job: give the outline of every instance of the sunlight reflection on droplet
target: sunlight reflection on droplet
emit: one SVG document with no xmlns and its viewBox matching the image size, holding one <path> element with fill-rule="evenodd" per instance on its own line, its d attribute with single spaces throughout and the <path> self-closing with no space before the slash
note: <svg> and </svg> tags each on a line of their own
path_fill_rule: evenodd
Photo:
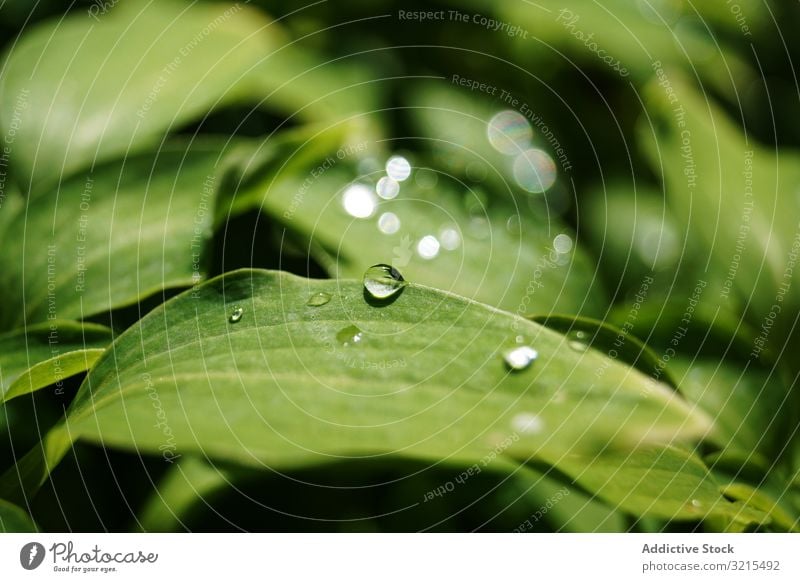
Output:
<svg viewBox="0 0 800 582">
<path fill-rule="evenodd" d="M 490 143 L 497 151 L 507 155 L 518 155 L 530 146 L 533 133 L 531 126 L 527 119 L 517 111 L 507 110 L 498 113 L 492 117 L 487 126 L 487 136 Z"/>
<path fill-rule="evenodd" d="M 567 234 L 561 233 L 556 236 L 553 240 L 553 247 L 556 252 L 562 254 L 568 253 L 572 250 L 573 246 L 573 241 L 571 237 Z"/>
<path fill-rule="evenodd" d="M 397 181 L 387 176 L 384 177 L 380 178 L 376 185 L 376 192 L 382 199 L 393 199 L 400 193 L 400 186 Z"/>
<path fill-rule="evenodd" d="M 378 227 L 381 232 L 388 235 L 396 233 L 400 228 L 401 222 L 398 216 L 391 212 L 386 212 L 381 215 L 378 220 Z"/>
<path fill-rule="evenodd" d="M 534 193 L 543 193 L 555 183 L 557 172 L 555 164 L 552 158 L 544 151 L 537 149 L 529 149 L 518 156 L 515 160 L 513 166 L 513 171 L 514 177 L 520 187 L 529 192 Z"/>
<path fill-rule="evenodd" d="M 443 248 L 450 251 L 457 249 L 461 243 L 461 237 L 459 233 L 455 228 L 449 227 L 442 229 L 439 239 Z"/>
<path fill-rule="evenodd" d="M 386 168 L 386 172 L 389 177 L 398 182 L 401 182 L 405 180 L 410 176 L 411 170 L 411 166 L 407 159 L 401 156 L 393 156 L 387 161 Z"/>
<path fill-rule="evenodd" d="M 374 213 L 376 205 L 376 200 L 370 188 L 363 184 L 351 184 L 345 191 L 342 197 L 342 203 L 345 210 L 348 214 L 356 218 L 369 218 Z"/>
<path fill-rule="evenodd" d="M 439 254 L 440 248 L 440 242 L 434 235 L 425 235 L 419 242 L 417 246 L 417 251 L 421 258 L 428 260 L 435 258 Z"/>
</svg>

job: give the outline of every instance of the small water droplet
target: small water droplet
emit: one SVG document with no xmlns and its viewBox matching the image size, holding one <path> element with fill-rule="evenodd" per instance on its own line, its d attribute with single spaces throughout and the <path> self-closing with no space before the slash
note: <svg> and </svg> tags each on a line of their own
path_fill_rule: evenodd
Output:
<svg viewBox="0 0 800 582">
<path fill-rule="evenodd" d="M 696 508 L 699 508 L 703 506 L 702 502 L 697 499 L 692 499 L 691 501 L 691 505 Z"/>
<path fill-rule="evenodd" d="M 520 346 L 506 351 L 503 356 L 506 365 L 512 370 L 518 371 L 526 369 L 538 358 L 538 352 L 534 349 L 528 346 Z"/>
<path fill-rule="evenodd" d="M 241 306 L 235 306 L 232 311 L 229 318 L 230 323 L 235 323 L 239 322 L 242 318 L 244 311 Z"/>
<path fill-rule="evenodd" d="M 519 344 L 524 343 L 524 336 L 520 335 L 517 335 L 515 339 L 516 343 Z"/>
<path fill-rule="evenodd" d="M 397 182 L 401 182 L 405 180 L 410 176 L 411 170 L 411 166 L 407 159 L 402 156 L 393 156 L 387 161 L 386 168 L 386 172 L 389 177 Z"/>
<path fill-rule="evenodd" d="M 421 258 L 428 260 L 435 258 L 439 254 L 440 246 L 439 240 L 434 235 L 426 235 L 417 243 L 417 251 Z"/>
<path fill-rule="evenodd" d="M 514 416 L 511 423 L 514 430 L 518 433 L 529 435 L 535 435 L 541 433 L 544 428 L 544 424 L 542 420 L 539 416 L 529 413 L 521 413 Z"/>
<path fill-rule="evenodd" d="M 455 250 L 461 245 L 461 237 L 459 233 L 455 228 L 448 227 L 443 229 L 440 233 L 439 239 L 443 248 L 449 251 Z"/>
<path fill-rule="evenodd" d="M 509 217 L 506 222 L 506 228 L 511 235 L 515 236 L 521 236 L 522 232 L 522 225 L 520 216 L 518 214 L 514 214 Z"/>
<path fill-rule="evenodd" d="M 307 301 L 306 306 L 317 307 L 322 306 L 328 303 L 331 299 L 331 295 L 325 292 L 319 292 L 311 295 Z"/>
<path fill-rule="evenodd" d="M 390 177 L 385 176 L 380 178 L 376 185 L 376 192 L 382 199 L 394 199 L 400 193 L 400 186 L 398 182 Z"/>
<path fill-rule="evenodd" d="M 363 284 L 365 289 L 369 296 L 375 299 L 382 300 L 387 299 L 393 296 L 403 289 L 407 284 L 398 270 L 389 265 L 383 264 L 377 264 L 370 267 L 365 273 L 363 279 Z"/>
<path fill-rule="evenodd" d="M 567 335 L 569 347 L 575 351 L 579 352 L 583 352 L 587 351 L 589 338 L 587 333 L 583 331 L 573 331 Z"/>
<path fill-rule="evenodd" d="M 364 332 L 354 325 L 350 325 L 339 331 L 336 336 L 338 342 L 345 347 L 353 346 L 362 342 L 364 338 Z"/>
</svg>

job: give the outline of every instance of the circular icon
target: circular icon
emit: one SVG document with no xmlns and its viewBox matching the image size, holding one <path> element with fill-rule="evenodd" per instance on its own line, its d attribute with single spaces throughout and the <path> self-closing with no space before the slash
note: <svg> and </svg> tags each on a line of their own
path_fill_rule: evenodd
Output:
<svg viewBox="0 0 800 582">
<path fill-rule="evenodd" d="M 45 557 L 45 549 L 43 545 L 37 542 L 30 542 L 23 546 L 20 552 L 20 562 L 23 568 L 27 570 L 33 570 L 40 566 Z"/>
</svg>

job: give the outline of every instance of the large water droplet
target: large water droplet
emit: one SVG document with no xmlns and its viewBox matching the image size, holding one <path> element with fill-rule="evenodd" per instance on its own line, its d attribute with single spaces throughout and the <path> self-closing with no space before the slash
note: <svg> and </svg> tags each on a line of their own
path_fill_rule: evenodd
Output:
<svg viewBox="0 0 800 582">
<path fill-rule="evenodd" d="M 395 180 L 387 176 L 380 178 L 376 185 L 376 192 L 382 199 L 394 199 L 400 193 L 400 184 Z"/>
<path fill-rule="evenodd" d="M 552 158 L 545 152 L 539 149 L 529 149 L 516 157 L 513 166 L 513 172 L 515 179 L 521 188 L 529 192 L 534 193 L 541 193 L 546 191 L 555 183 L 557 172 L 555 164 Z"/>
<path fill-rule="evenodd" d="M 407 159 L 401 156 L 393 156 L 387 161 L 386 168 L 386 172 L 389 177 L 397 182 L 401 182 L 405 180 L 410 176 L 411 170 L 411 166 Z"/>
<path fill-rule="evenodd" d="M 230 323 L 235 323 L 239 322 L 242 318 L 244 311 L 242 307 L 237 305 L 233 309 L 230 315 L 229 320 Z"/>
<path fill-rule="evenodd" d="M 391 212 L 385 212 L 378 218 L 378 227 L 381 232 L 388 235 L 394 234 L 399 231 L 401 224 L 399 217 L 395 214 Z"/>
<path fill-rule="evenodd" d="M 395 295 L 404 288 L 407 284 L 398 270 L 389 265 L 383 264 L 377 264 L 370 267 L 365 273 L 363 279 L 363 284 L 366 291 L 370 297 L 380 300 L 385 300 Z"/>
<path fill-rule="evenodd" d="M 345 210 L 348 214 L 356 218 L 369 218 L 374 213 L 376 205 L 376 200 L 370 188 L 363 184 L 352 184 L 344 192 L 342 198 L 342 203 Z"/>
<path fill-rule="evenodd" d="M 352 346 L 361 343 L 364 338 L 364 332 L 354 325 L 351 325 L 344 328 L 337 333 L 336 337 L 340 344 L 346 347 Z"/>
<path fill-rule="evenodd" d="M 505 352 L 503 356 L 506 365 L 512 370 L 518 371 L 526 369 L 538 358 L 538 352 L 534 349 L 528 346 L 519 346 Z"/>
<path fill-rule="evenodd" d="M 432 235 L 426 235 L 417 243 L 417 251 L 420 257 L 427 260 L 430 260 L 436 257 L 439 253 L 440 247 L 440 243 L 436 237 Z"/>
<path fill-rule="evenodd" d="M 521 413 L 514 416 L 511 423 L 513 429 L 518 433 L 529 435 L 535 435 L 541 433 L 544 428 L 544 424 L 541 418 L 535 414 L 527 413 Z"/>
<path fill-rule="evenodd" d="M 490 119 L 487 129 L 487 136 L 490 143 L 497 151 L 507 155 L 517 155 L 529 147 L 533 133 L 531 126 L 527 119 L 517 111 L 507 110 L 498 113 Z"/>
<path fill-rule="evenodd" d="M 331 295 L 325 292 L 319 292 L 311 295 L 308 299 L 306 305 L 313 307 L 318 307 L 327 304 L 331 299 Z"/>
</svg>

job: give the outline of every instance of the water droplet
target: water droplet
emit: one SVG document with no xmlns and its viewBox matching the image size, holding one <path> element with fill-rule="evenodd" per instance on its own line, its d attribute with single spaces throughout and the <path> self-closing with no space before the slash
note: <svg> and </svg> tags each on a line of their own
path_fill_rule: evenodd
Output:
<svg viewBox="0 0 800 582">
<path fill-rule="evenodd" d="M 545 425 L 539 416 L 529 413 L 521 413 L 514 416 L 511 423 L 514 430 L 518 433 L 530 435 L 535 435 L 541 433 Z"/>
<path fill-rule="evenodd" d="M 400 273 L 394 267 L 384 264 L 376 264 L 367 269 L 363 278 L 363 285 L 367 292 L 372 298 L 380 300 L 388 299 L 396 294 L 404 288 L 407 284 Z"/>
<path fill-rule="evenodd" d="M 498 113 L 490 119 L 487 129 L 487 136 L 490 143 L 497 151 L 507 155 L 517 155 L 530 146 L 533 133 L 531 126 L 527 119 L 517 111 L 507 110 Z"/>
<path fill-rule="evenodd" d="M 376 205 L 376 200 L 370 188 L 363 184 L 351 184 L 345 191 L 342 198 L 342 203 L 345 210 L 348 214 L 356 218 L 369 218 L 374 213 Z"/>
<path fill-rule="evenodd" d="M 382 199 L 394 199 L 400 193 L 400 186 L 398 182 L 390 177 L 385 176 L 380 178 L 376 185 L 376 192 Z"/>
<path fill-rule="evenodd" d="M 696 508 L 699 508 L 703 506 L 702 502 L 697 499 L 692 499 L 691 501 L 691 505 Z"/>
<path fill-rule="evenodd" d="M 391 212 L 386 212 L 381 215 L 378 220 L 378 227 L 381 232 L 388 235 L 394 234 L 399 231 L 401 224 L 399 217 L 395 214 Z"/>
<path fill-rule="evenodd" d="M 514 214 L 509 217 L 506 222 L 506 228 L 511 235 L 515 236 L 521 236 L 522 232 L 522 225 L 520 216 L 518 214 Z"/>
<path fill-rule="evenodd" d="M 439 254 L 440 246 L 439 240 L 434 235 L 426 235 L 417 243 L 417 251 L 421 258 L 428 260 L 435 258 Z"/>
<path fill-rule="evenodd" d="M 229 320 L 230 323 L 235 323 L 239 322 L 242 318 L 244 311 L 242 307 L 237 305 L 233 309 L 230 315 Z"/>
<path fill-rule="evenodd" d="M 528 346 L 520 346 L 506 351 L 503 356 L 506 365 L 512 370 L 518 371 L 526 369 L 538 358 L 538 352 L 534 349 Z"/>
<path fill-rule="evenodd" d="M 553 240 L 553 247 L 556 252 L 562 254 L 568 253 L 572 250 L 573 246 L 573 241 L 571 237 L 567 234 L 561 233 L 556 236 Z"/>
<path fill-rule="evenodd" d="M 517 335 L 515 339 L 516 343 L 519 344 L 524 343 L 524 336 L 520 335 Z"/>
<path fill-rule="evenodd" d="M 386 172 L 389 177 L 397 182 L 401 182 L 405 180 L 410 176 L 411 170 L 411 166 L 407 159 L 401 156 L 393 156 L 387 161 L 386 168 Z"/>
<path fill-rule="evenodd" d="M 572 331 L 567 336 L 569 347 L 575 351 L 579 352 L 583 352 L 587 351 L 589 338 L 588 334 L 583 331 Z"/>
<path fill-rule="evenodd" d="M 461 243 L 461 237 L 459 233 L 455 228 L 448 227 L 441 230 L 439 239 L 442 247 L 446 250 L 452 251 L 458 248 Z"/>
<path fill-rule="evenodd" d="M 361 343 L 364 338 L 364 332 L 354 325 L 351 325 L 344 328 L 337 333 L 336 337 L 340 344 L 346 347 L 352 346 Z"/>
<path fill-rule="evenodd" d="M 546 191 L 555 183 L 557 172 L 555 164 L 552 158 L 545 152 L 539 149 L 530 149 L 518 155 L 513 164 L 513 172 L 515 179 L 520 187 L 529 192 L 534 193 L 541 193 Z"/>
<path fill-rule="evenodd" d="M 331 295 L 325 292 L 319 292 L 311 295 L 307 301 L 306 306 L 317 307 L 327 304 L 331 299 Z"/>
</svg>

